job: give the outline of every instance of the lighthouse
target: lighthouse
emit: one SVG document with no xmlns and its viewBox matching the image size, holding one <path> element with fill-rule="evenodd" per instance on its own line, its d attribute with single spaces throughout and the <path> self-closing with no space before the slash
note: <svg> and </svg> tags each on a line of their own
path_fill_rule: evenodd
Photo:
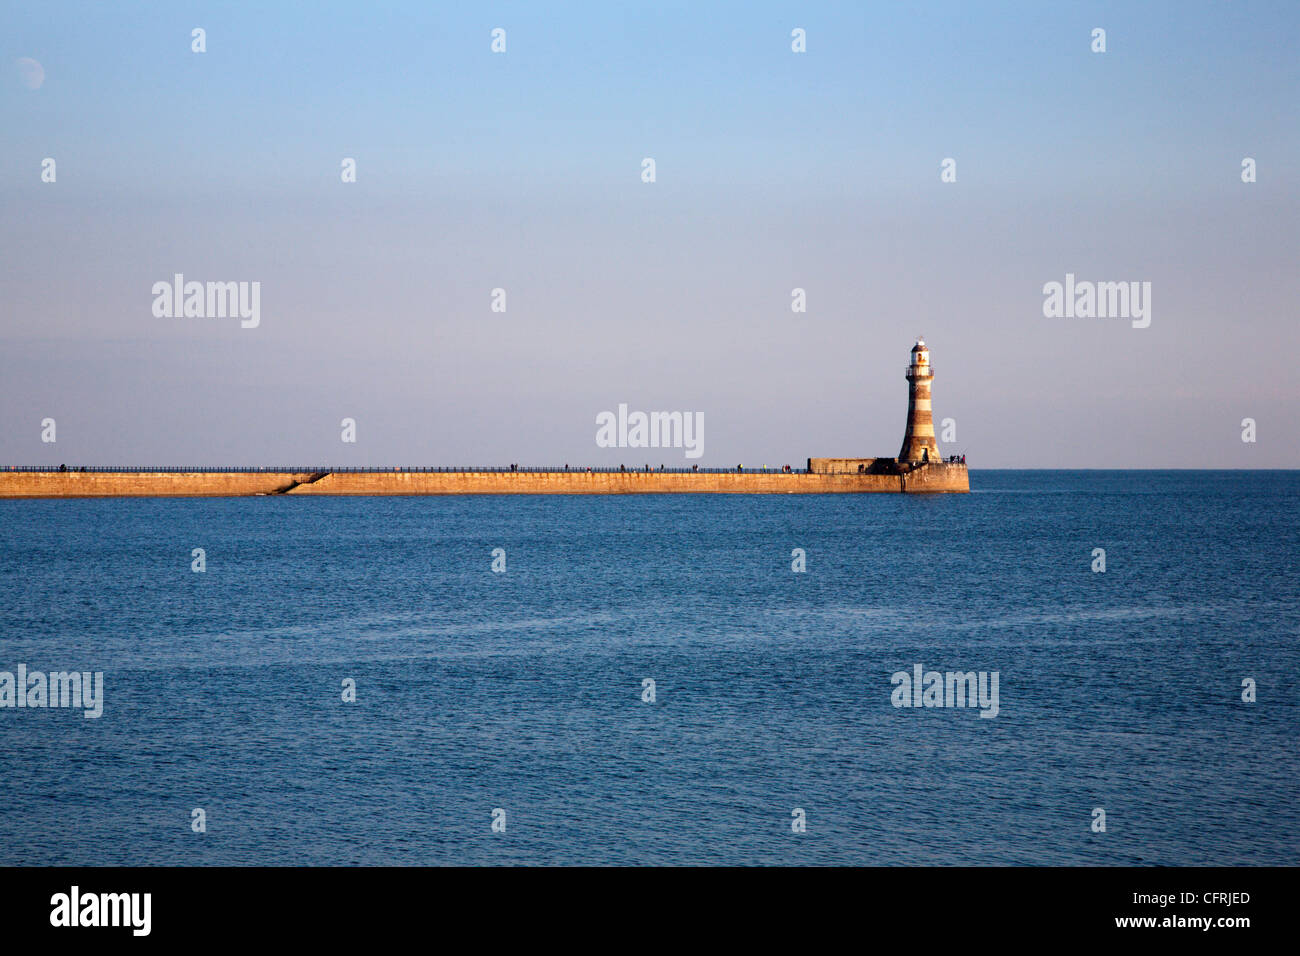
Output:
<svg viewBox="0 0 1300 956">
<path fill-rule="evenodd" d="M 909 383 L 909 405 L 904 438 L 898 458 L 899 462 L 939 462 L 939 451 L 934 432 L 931 403 L 931 384 L 933 376 L 928 349 L 922 337 L 918 339 L 911 351 L 911 362 L 906 371 L 906 377 Z"/>
</svg>

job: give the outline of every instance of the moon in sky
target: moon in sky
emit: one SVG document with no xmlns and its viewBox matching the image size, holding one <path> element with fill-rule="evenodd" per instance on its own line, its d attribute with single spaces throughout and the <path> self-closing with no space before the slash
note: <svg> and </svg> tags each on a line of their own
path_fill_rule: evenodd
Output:
<svg viewBox="0 0 1300 956">
<path fill-rule="evenodd" d="M 20 80 L 25 87 L 32 90 L 39 89 L 43 84 L 45 77 L 44 67 L 35 59 L 24 57 L 15 61 L 15 65 L 19 75 Z"/>
</svg>

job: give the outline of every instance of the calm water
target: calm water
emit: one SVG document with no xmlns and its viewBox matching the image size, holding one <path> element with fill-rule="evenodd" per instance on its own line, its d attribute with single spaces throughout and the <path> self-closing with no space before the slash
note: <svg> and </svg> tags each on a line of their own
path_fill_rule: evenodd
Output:
<svg viewBox="0 0 1300 956">
<path fill-rule="evenodd" d="M 1300 861 L 1300 583 L 1300 472 L 975 472 L 972 496 L 715 496 L 235 499 L 0 502 L 0 669 L 103 670 L 106 704 L 98 721 L 68 710 L 0 710 L 0 864 L 699 863 L 760 864 L 1294 864 Z M 890 675 L 920 662 L 928 669 L 999 671 L 1000 715 L 982 720 L 975 709 L 894 709 Z M 192 808 L 206 809 L 208 833 L 190 832 Z M 1242 678 L 1257 680 L 1258 703 L 1241 702 Z M 1093 807 L 1106 808 L 1107 833 L 1090 832 Z M 807 573 L 791 573 L 793 548 L 807 550 Z M 492 549 L 506 549 L 507 573 L 491 573 Z M 1106 548 L 1107 572 L 1091 572 L 1092 548 Z M 794 807 L 807 811 L 807 833 L 790 832 Z M 194 547 L 206 548 L 207 572 L 190 571 Z M 340 701 L 345 677 L 357 680 L 357 703 Z M 507 810 L 505 834 L 489 829 L 495 807 Z M 640 700 L 645 677 L 656 680 L 656 702 Z"/>
</svg>

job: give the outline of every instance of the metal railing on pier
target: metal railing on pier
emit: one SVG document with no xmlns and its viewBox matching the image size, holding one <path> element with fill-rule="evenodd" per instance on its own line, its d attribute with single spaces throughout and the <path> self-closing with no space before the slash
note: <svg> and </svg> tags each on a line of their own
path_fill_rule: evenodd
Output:
<svg viewBox="0 0 1300 956">
<path fill-rule="evenodd" d="M 311 474 L 320 472 L 357 474 L 402 473 L 519 473 L 542 474 L 613 473 L 668 474 L 722 474 L 733 473 L 756 474 L 808 474 L 807 468 L 763 467 L 677 467 L 563 466 L 331 466 L 324 465 L 294 466 L 236 466 L 186 465 L 150 466 L 132 465 L 116 466 L 94 465 L 0 465 L 0 472 L 77 473 L 278 473 Z"/>
</svg>

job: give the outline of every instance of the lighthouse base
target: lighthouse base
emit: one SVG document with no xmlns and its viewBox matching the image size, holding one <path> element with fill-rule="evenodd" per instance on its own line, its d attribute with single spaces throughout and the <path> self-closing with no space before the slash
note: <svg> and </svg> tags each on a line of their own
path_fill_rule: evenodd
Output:
<svg viewBox="0 0 1300 956">
<path fill-rule="evenodd" d="M 808 458 L 809 474 L 871 476 L 895 479 L 899 485 L 897 490 L 905 492 L 969 492 L 968 466 L 944 461 L 920 463 L 902 462 L 893 458 Z"/>
</svg>

